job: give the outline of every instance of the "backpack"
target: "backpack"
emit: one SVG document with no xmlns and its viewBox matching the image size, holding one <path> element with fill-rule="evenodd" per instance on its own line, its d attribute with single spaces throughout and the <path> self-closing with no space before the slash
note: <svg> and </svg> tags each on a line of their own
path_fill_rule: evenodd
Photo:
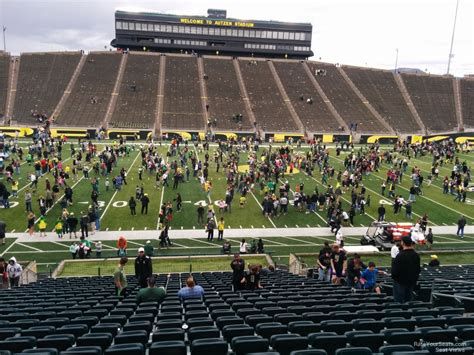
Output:
<svg viewBox="0 0 474 355">
<path fill-rule="evenodd" d="M 83 259 L 85 256 L 84 244 L 83 246 L 82 243 L 79 247 L 78 251 L 78 255 L 80 259 Z"/>
</svg>

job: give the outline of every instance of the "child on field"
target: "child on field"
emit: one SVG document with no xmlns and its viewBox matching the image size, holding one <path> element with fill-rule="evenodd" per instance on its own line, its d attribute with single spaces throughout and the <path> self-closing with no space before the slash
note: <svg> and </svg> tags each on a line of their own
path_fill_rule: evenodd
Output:
<svg viewBox="0 0 474 355">
<path fill-rule="evenodd" d="M 40 232 L 40 237 L 42 236 L 46 237 L 46 232 L 47 224 L 43 215 L 41 215 L 38 223 L 38 227 Z"/>
<path fill-rule="evenodd" d="M 58 238 L 62 238 L 63 236 L 63 223 L 61 219 L 62 218 L 59 218 L 56 223 L 55 226 L 55 230 L 58 236 Z"/>
</svg>

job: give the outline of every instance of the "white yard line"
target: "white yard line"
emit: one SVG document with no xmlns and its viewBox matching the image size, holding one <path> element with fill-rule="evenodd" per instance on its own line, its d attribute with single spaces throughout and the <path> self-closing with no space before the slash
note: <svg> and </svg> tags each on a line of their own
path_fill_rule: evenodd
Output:
<svg viewBox="0 0 474 355">
<path fill-rule="evenodd" d="M 216 247 L 219 245 L 213 244 L 202 240 L 196 239 L 192 239 L 194 240 L 204 244 L 214 246 L 212 247 Z"/>
<path fill-rule="evenodd" d="M 316 210 L 315 210 L 313 211 L 312 211 L 315 215 L 319 217 L 324 223 L 327 223 L 327 221 L 316 212 Z M 293 199 L 295 194 L 295 193 L 290 187 L 290 192 L 294 193 L 293 194 Z M 281 179 L 278 180 L 283 183 L 283 180 Z M 315 207 L 317 207 L 316 205 Z"/>
<path fill-rule="evenodd" d="M 64 194 L 57 198 L 56 200 L 53 204 L 46 212 L 46 214 L 53 209 L 55 205 L 56 205 L 62 200 L 65 195 Z M 78 185 L 84 178 L 83 175 L 75 184 L 71 186 L 71 189 L 75 189 L 73 188 Z M 38 217 L 35 221 L 35 225 L 39 220 L 39 219 Z"/>
<path fill-rule="evenodd" d="M 263 242 L 264 241 L 266 243 L 271 243 L 277 245 L 286 245 L 283 243 L 277 242 L 273 240 L 270 240 L 265 238 L 261 238 Z"/>
<path fill-rule="evenodd" d="M 372 192 L 376 195 L 382 197 L 384 200 L 385 198 L 386 197 L 382 195 L 374 190 L 370 189 L 369 187 L 365 186 L 367 190 Z M 415 213 L 412 209 L 412 214 L 420 218 L 422 218 L 422 215 Z M 384 179 L 374 174 L 369 175 L 372 176 L 374 176 L 380 179 L 385 181 Z M 432 221 L 430 221 L 431 224 L 435 226 L 438 226 L 438 224 L 437 224 Z M 408 191 L 410 191 L 400 185 L 396 185 Z M 344 161 L 334 157 L 334 159 L 339 161 L 342 162 Z"/>
<path fill-rule="evenodd" d="M 188 246 L 177 243 L 173 240 L 172 243 L 172 245 L 177 245 L 175 246 L 181 247 L 187 249 L 191 248 Z"/>
<path fill-rule="evenodd" d="M 282 238 L 283 238 L 295 241 L 302 243 L 305 243 L 307 245 L 317 246 L 319 244 L 312 243 L 304 240 L 300 240 L 292 237 L 282 236 Z"/>
<path fill-rule="evenodd" d="M 143 244 L 135 242 L 128 240 L 127 243 L 136 245 L 140 247 L 143 247 Z"/>
<path fill-rule="evenodd" d="M 318 183 L 322 186 L 326 188 L 323 183 L 318 181 L 317 179 L 312 176 L 309 177 Z M 350 204 L 352 204 L 350 203 L 352 202 L 347 199 L 342 196 L 344 195 L 341 195 L 341 198 Z M 367 213 L 364 214 L 366 215 L 370 218 L 371 218 L 375 221 L 377 220 L 374 217 Z"/>
<path fill-rule="evenodd" d="M 106 207 L 102 213 L 100 217 L 100 220 L 104 220 L 103 219 L 106 213 L 113 201 L 115 197 L 119 190 L 115 190 L 115 191 Z M 127 172 L 131 171 L 131 170 L 137 159 L 141 155 L 140 150 L 130 166 L 127 170 Z"/>
<path fill-rule="evenodd" d="M 165 186 L 163 184 L 161 194 L 159 207 L 158 210 L 158 214 L 157 225 L 156 229 L 159 230 L 160 226 L 160 219 L 159 214 L 161 211 L 161 206 L 163 205 L 163 201 L 164 195 Z M 165 164 L 169 163 L 168 162 L 168 156 L 166 156 Z M 168 173 L 168 178 L 169 176 L 169 170 Z"/>
<path fill-rule="evenodd" d="M 194 149 L 196 154 L 196 157 L 198 158 L 198 162 L 200 160 L 199 158 L 199 154 L 195 145 L 193 144 Z M 209 195 L 208 197 L 209 205 L 214 211 L 212 201 Z M 218 223 L 215 213 L 213 217 L 215 222 L 216 228 Z M 201 176 L 203 176 L 202 170 L 201 172 Z M 194 170 L 194 167 L 193 168 Z"/>
<path fill-rule="evenodd" d="M 58 242 L 52 241 L 49 242 L 63 247 L 67 249 L 68 249 L 70 248 L 66 245 L 62 244 Z M 75 240 L 74 239 L 70 239 L 71 242 Z M 65 233 L 64 235 L 65 235 L 69 233 Z M 66 240 L 65 238 L 64 240 Z M 20 244 L 19 242 L 18 244 Z"/>
<path fill-rule="evenodd" d="M 15 244 L 31 249 L 35 251 L 42 252 L 43 252 L 43 250 L 33 247 L 29 246 L 19 242 L 18 242 Z"/>
<path fill-rule="evenodd" d="M 26 181 L 27 181 L 26 185 L 19 189 L 17 193 L 19 195 L 16 197 L 14 198 L 19 198 L 19 196 L 20 192 L 27 188 L 31 186 L 31 183 L 29 179 L 27 177 Z M 38 183 L 40 179 L 41 178 L 51 173 L 51 171 L 49 171 L 46 173 L 39 176 L 41 177 L 38 177 Z M 72 158 L 71 156 L 70 158 L 68 158 L 61 162 L 63 163 L 63 164 Z M 13 197 L 12 199 L 14 199 Z"/>
<path fill-rule="evenodd" d="M 263 211 L 263 206 L 261 206 L 261 205 L 257 199 L 252 191 L 249 191 L 262 211 Z M 277 228 L 275 224 L 271 218 L 270 216 L 267 216 L 268 219 L 275 229 L 276 228 Z"/>
<path fill-rule="evenodd" d="M 3 251 L 4 252 L 0 254 L 0 256 L 2 256 L 3 257 L 12 247 L 14 245 L 17 243 L 17 239 L 15 238 L 13 242 Z"/>
<path fill-rule="evenodd" d="M 421 195 L 417 197 L 419 198 L 423 198 L 432 202 L 436 204 L 452 211 L 458 214 L 458 216 L 461 212 L 454 209 L 450 207 L 440 203 L 424 195 Z M 385 181 L 386 180 L 376 174 L 372 174 L 371 176 L 373 176 L 381 180 Z M 406 188 L 400 184 L 395 185 L 406 191 L 410 190 Z M 462 214 L 471 219 L 474 219 L 474 217 L 471 216 L 465 213 L 462 213 Z M 380 196 L 383 196 L 367 187 L 366 186 L 367 190 L 371 191 Z M 343 162 L 343 160 L 341 160 L 335 157 L 331 157 L 338 161 Z M 413 212 L 413 214 L 418 216 L 421 217 L 421 216 Z M 437 224 L 436 224 L 431 221 L 429 222 L 437 226 Z M 387 169 L 386 167 L 380 166 L 383 168 Z"/>
</svg>

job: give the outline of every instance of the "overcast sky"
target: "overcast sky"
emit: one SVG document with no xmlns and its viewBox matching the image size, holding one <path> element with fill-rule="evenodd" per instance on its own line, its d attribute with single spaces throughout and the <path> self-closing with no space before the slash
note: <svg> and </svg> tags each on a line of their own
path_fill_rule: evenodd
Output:
<svg viewBox="0 0 474 355">
<path fill-rule="evenodd" d="M 16 54 L 24 52 L 70 50 L 103 50 L 114 37 L 114 13 L 116 9 L 149 11 L 185 15 L 206 15 L 208 8 L 226 9 L 229 17 L 244 19 L 275 20 L 297 22 L 311 22 L 313 26 L 312 49 L 315 54 L 314 59 L 327 62 L 365 66 L 389 69 L 394 68 L 397 47 L 399 51 L 398 67 L 412 67 L 438 74 L 446 73 L 456 5 L 456 0 L 293 0 L 289 1 L 273 0 L 210 0 L 206 1 L 160 0 L 10 0 L 0 0 L 0 23 L 7 27 L 6 35 L 7 51 Z M 451 67 L 450 72 L 455 75 L 474 74 L 473 16 L 474 0 L 460 0 Z"/>
</svg>

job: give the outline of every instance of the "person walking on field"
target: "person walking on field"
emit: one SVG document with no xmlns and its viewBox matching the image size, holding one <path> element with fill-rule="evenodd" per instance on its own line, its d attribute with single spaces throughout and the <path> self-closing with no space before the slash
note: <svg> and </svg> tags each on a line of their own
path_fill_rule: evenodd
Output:
<svg viewBox="0 0 474 355">
<path fill-rule="evenodd" d="M 459 236 L 460 236 L 461 239 L 463 239 L 464 233 L 464 229 L 467 223 L 466 220 L 465 216 L 461 215 L 457 223 L 458 228 L 457 231 L 456 235 Z"/>
<path fill-rule="evenodd" d="M 204 223 L 204 214 L 205 210 L 203 205 L 200 203 L 197 209 L 198 217 L 198 224 L 203 225 Z"/>
<path fill-rule="evenodd" d="M 130 212 L 131 210 L 131 215 L 136 215 L 136 201 L 133 196 L 132 197 L 131 196 L 128 205 L 129 203 Z"/>
<path fill-rule="evenodd" d="M 141 201 L 142 205 L 141 212 L 142 215 L 148 213 L 148 207 L 149 201 L 150 201 L 147 193 L 146 193 L 142 196 Z"/>
<path fill-rule="evenodd" d="M 35 221 L 36 217 L 33 212 L 29 212 L 27 219 L 27 226 L 29 235 L 31 236 L 34 234 L 35 230 Z"/>
</svg>

